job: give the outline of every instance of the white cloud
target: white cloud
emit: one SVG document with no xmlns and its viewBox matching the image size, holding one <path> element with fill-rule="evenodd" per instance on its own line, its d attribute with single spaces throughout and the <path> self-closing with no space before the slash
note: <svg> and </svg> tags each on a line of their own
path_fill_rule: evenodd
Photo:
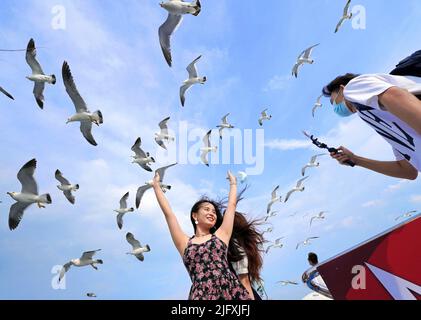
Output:
<svg viewBox="0 0 421 320">
<path fill-rule="evenodd" d="M 286 151 L 287 150 L 305 149 L 309 149 L 312 145 L 308 140 L 284 139 L 274 139 L 265 143 L 265 147 L 276 150 Z"/>
<path fill-rule="evenodd" d="M 283 75 L 285 76 L 275 75 L 268 82 L 264 88 L 263 91 L 267 92 L 272 91 L 282 91 L 288 89 L 290 85 L 291 81 L 291 76 Z"/>
<path fill-rule="evenodd" d="M 421 195 L 412 195 L 410 199 L 410 201 L 413 203 L 417 203 L 415 204 L 421 203 Z"/>
<path fill-rule="evenodd" d="M 405 187 L 409 185 L 411 181 L 401 179 L 403 180 L 399 180 L 397 183 L 389 185 L 385 191 L 388 192 L 392 192 L 400 190 Z"/>
<path fill-rule="evenodd" d="M 367 208 L 381 206 L 385 204 L 386 203 L 382 200 L 371 200 L 373 201 L 364 202 L 366 203 L 362 204 L 362 207 Z"/>
</svg>

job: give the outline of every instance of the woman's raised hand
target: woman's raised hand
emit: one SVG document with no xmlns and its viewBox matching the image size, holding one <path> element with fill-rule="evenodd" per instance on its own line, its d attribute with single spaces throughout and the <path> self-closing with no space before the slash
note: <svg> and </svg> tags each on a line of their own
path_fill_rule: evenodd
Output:
<svg viewBox="0 0 421 320">
<path fill-rule="evenodd" d="M 161 182 L 160 181 L 160 176 L 158 172 L 155 172 L 155 175 L 153 181 L 153 187 L 160 187 Z"/>
<path fill-rule="evenodd" d="M 231 186 L 232 185 L 236 185 L 237 183 L 237 178 L 230 172 L 232 171 L 228 171 L 228 175 L 227 179 L 229 180 Z"/>
</svg>

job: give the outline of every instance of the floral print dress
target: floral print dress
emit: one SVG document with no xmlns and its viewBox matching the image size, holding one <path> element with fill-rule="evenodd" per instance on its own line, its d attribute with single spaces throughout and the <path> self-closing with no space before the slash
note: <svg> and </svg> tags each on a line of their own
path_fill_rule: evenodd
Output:
<svg viewBox="0 0 421 320">
<path fill-rule="evenodd" d="M 187 247 L 184 253 L 183 260 L 192 281 L 192 285 L 189 296 L 189 300 L 250 300 L 249 293 L 241 283 L 236 275 L 230 269 L 227 256 L 228 254 L 228 246 L 220 239 L 216 235 L 212 235 L 211 239 L 204 243 L 200 244 L 195 244 L 191 242 L 194 237 L 189 240 Z"/>
</svg>

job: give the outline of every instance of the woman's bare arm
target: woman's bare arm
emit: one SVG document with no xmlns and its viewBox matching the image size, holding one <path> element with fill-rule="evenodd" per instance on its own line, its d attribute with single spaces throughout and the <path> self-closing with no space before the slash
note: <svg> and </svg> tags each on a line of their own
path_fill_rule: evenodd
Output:
<svg viewBox="0 0 421 320">
<path fill-rule="evenodd" d="M 216 235 L 223 241 L 228 245 L 232 235 L 233 228 L 236 209 L 237 203 L 237 182 L 235 176 L 233 176 L 231 172 L 228 172 L 228 178 L 230 182 L 230 188 L 227 207 L 226 211 L 224 215 L 223 222 L 219 229 L 217 230 Z"/>
<path fill-rule="evenodd" d="M 154 179 L 154 184 L 153 188 L 157 199 L 161 209 L 164 214 L 168 226 L 174 243 L 181 256 L 183 256 L 186 247 L 189 239 L 187 235 L 183 232 L 176 217 L 171 208 L 168 201 L 165 196 L 165 195 L 160 186 L 159 178 L 159 174 L 157 172 Z"/>
</svg>

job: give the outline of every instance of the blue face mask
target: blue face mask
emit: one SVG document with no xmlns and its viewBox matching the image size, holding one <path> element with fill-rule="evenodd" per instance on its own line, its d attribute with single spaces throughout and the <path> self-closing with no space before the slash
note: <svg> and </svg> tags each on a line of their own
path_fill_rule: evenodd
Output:
<svg viewBox="0 0 421 320">
<path fill-rule="evenodd" d="M 333 104 L 334 108 L 334 112 L 338 115 L 342 117 L 348 117 L 352 115 L 354 115 L 353 114 L 346 105 L 344 101 L 338 104 L 336 103 Z"/>
</svg>

